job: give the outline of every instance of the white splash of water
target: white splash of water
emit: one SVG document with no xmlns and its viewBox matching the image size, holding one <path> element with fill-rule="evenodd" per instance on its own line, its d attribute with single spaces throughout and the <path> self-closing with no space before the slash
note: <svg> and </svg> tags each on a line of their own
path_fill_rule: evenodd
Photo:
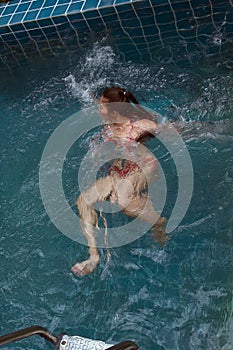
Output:
<svg viewBox="0 0 233 350">
<path fill-rule="evenodd" d="M 102 46 L 98 43 L 96 43 L 91 50 L 86 53 L 85 57 L 80 59 L 79 64 L 74 73 L 69 74 L 64 80 L 68 89 L 71 93 L 73 97 L 79 99 L 83 105 L 89 105 L 92 100 L 91 96 L 96 89 L 100 86 L 104 86 L 107 84 L 108 76 L 108 72 L 110 72 L 114 63 L 115 58 L 115 54 L 110 46 Z"/>
</svg>

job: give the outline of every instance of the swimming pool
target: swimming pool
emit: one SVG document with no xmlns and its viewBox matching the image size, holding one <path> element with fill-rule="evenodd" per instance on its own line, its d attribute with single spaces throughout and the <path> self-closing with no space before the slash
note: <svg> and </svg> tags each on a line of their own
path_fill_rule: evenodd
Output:
<svg viewBox="0 0 233 350">
<path fill-rule="evenodd" d="M 145 350 L 170 349 L 230 349 L 232 345 L 232 243 L 233 165 L 232 160 L 233 148 L 232 144 L 233 130 L 232 71 L 216 63 L 185 67 L 178 67 L 170 64 L 126 62 L 116 55 L 110 46 L 103 43 L 90 44 L 90 48 L 74 56 L 66 54 L 57 58 L 39 59 L 14 71 L 13 75 L 7 71 L 1 73 L 1 134 L 2 146 L 1 159 L 2 167 L 1 193 L 1 291 L 1 334 L 36 324 L 40 324 L 56 334 L 62 331 L 112 343 L 131 338 Z M 111 260 L 107 262 L 106 251 L 101 249 L 101 264 L 92 275 L 80 279 L 70 274 L 70 267 L 77 261 L 86 257 L 86 247 L 72 241 L 58 231 L 48 218 L 41 199 L 39 188 L 39 164 L 45 144 L 55 128 L 64 120 L 77 111 L 93 104 L 88 95 L 91 90 L 99 92 L 103 86 L 115 84 L 123 85 L 135 94 L 143 104 L 174 120 L 211 122 L 204 125 L 202 130 L 192 129 L 183 135 L 192 159 L 194 174 L 194 190 L 190 207 L 180 226 L 171 234 L 171 238 L 163 249 L 152 240 L 149 232 L 138 240 L 128 245 L 111 249 Z M 64 168 L 64 190 L 71 205 L 79 193 L 77 185 L 77 167 L 85 153 L 87 145 L 80 150 L 79 144 L 68 156 Z M 168 183 L 168 198 L 164 211 L 168 216 L 175 201 L 177 181 L 173 161 L 164 148 L 156 148 L 155 153 L 164 169 Z M 36 337 L 3 347 L 5 349 L 51 349 L 50 345 Z M 126 218 L 120 217 L 121 223 Z"/>
<path fill-rule="evenodd" d="M 231 0 L 212 1 L 208 0 L 159 0 L 11 0 L 10 2 L 0 3 L 0 69 L 11 69 L 13 65 L 21 65 L 25 61 L 34 60 L 36 56 L 42 56 L 47 55 L 56 56 L 68 51 L 74 53 L 86 48 L 91 38 L 99 39 L 107 35 L 115 51 L 127 60 L 137 60 L 143 63 L 147 61 L 164 62 L 179 62 L 183 65 L 209 58 L 218 57 L 218 63 L 232 66 L 233 18 L 233 5 Z"/>
</svg>

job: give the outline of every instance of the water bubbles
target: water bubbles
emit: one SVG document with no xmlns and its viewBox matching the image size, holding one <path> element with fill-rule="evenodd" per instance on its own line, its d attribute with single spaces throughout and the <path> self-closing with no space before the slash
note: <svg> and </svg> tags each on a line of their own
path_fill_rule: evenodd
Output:
<svg viewBox="0 0 233 350">
<path fill-rule="evenodd" d="M 215 45 L 221 46 L 222 42 L 222 37 L 220 35 L 217 35 L 213 36 L 212 40 Z"/>
</svg>

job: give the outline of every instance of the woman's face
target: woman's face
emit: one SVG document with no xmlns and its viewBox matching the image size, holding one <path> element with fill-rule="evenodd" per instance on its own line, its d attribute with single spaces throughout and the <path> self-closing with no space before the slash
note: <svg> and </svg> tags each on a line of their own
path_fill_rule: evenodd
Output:
<svg viewBox="0 0 233 350">
<path fill-rule="evenodd" d="M 106 98 L 102 95 L 100 98 L 99 103 L 99 111 L 104 120 L 109 121 L 109 113 L 107 107 L 107 105 L 106 105 L 109 101 L 110 100 Z"/>
</svg>

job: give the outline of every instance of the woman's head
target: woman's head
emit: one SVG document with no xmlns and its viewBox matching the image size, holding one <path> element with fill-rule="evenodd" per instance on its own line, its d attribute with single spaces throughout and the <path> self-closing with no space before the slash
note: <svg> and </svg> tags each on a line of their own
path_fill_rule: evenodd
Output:
<svg viewBox="0 0 233 350">
<path fill-rule="evenodd" d="M 134 104 L 138 104 L 138 102 L 131 93 L 122 88 L 118 87 L 107 87 L 103 92 L 100 98 L 100 107 L 99 109 L 101 114 L 104 119 L 113 122 L 115 122 L 116 115 L 127 118 L 132 118 L 135 114 L 135 107 L 129 102 L 133 102 Z"/>
<path fill-rule="evenodd" d="M 103 118 L 112 122 L 114 122 L 114 118 L 117 114 L 123 117 L 128 118 L 132 120 L 139 119 L 145 119 L 156 120 L 156 117 L 149 113 L 144 108 L 140 106 L 138 101 L 131 92 L 128 91 L 120 87 L 114 86 L 105 88 L 101 96 L 100 101 L 100 112 Z"/>
<path fill-rule="evenodd" d="M 106 102 L 122 102 L 129 103 L 131 102 L 135 104 L 139 104 L 139 103 L 135 97 L 134 98 L 133 94 L 123 88 L 113 86 L 115 87 L 107 87 L 103 92 L 101 98 L 102 96 L 105 100 L 109 100 Z"/>
</svg>

